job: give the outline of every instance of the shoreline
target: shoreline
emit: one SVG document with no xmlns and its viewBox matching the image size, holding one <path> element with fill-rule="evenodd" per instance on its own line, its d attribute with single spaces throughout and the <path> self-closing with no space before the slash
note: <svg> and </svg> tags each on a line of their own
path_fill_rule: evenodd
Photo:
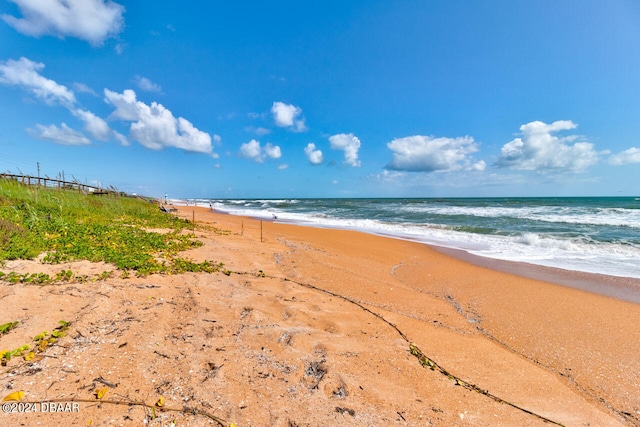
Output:
<svg viewBox="0 0 640 427">
<path fill-rule="evenodd" d="M 395 235 L 372 232 L 365 230 L 307 224 L 293 221 L 232 214 L 222 211 L 211 210 L 203 206 L 195 205 L 187 205 L 183 207 L 197 207 L 211 213 L 265 222 L 321 229 L 338 230 L 345 230 L 397 240 L 413 242 L 424 245 L 438 252 L 459 260 L 495 271 L 505 273 L 580 290 L 628 302 L 640 304 L 640 278 L 617 276 L 565 269 L 518 261 L 509 261 L 472 254 L 465 250 L 441 246 Z"/>
<path fill-rule="evenodd" d="M 534 264 L 495 259 L 471 254 L 463 250 L 429 245 L 436 251 L 477 266 L 488 268 L 492 270 L 559 285 L 617 299 L 623 301 L 640 304 L 640 279 L 600 274 L 550 267 Z"/>
<path fill-rule="evenodd" d="M 541 198 L 542 202 L 536 202 L 534 198 L 523 198 L 523 203 L 510 203 L 509 199 L 487 198 L 489 205 L 477 198 L 468 203 L 445 199 L 432 203 L 427 199 L 416 199 L 418 204 L 382 199 L 361 202 L 338 199 L 306 199 L 276 200 L 263 199 L 215 200 L 215 207 L 236 215 L 266 219 L 275 213 L 281 221 L 288 221 L 305 226 L 348 229 L 418 241 L 431 245 L 464 250 L 480 256 L 514 262 L 519 262 L 599 275 L 640 279 L 640 271 L 633 262 L 638 258 L 638 219 L 626 201 L 619 202 L 590 200 L 584 204 L 567 201 L 561 211 L 552 198 Z M 612 207 L 618 205 L 622 208 L 618 211 Z M 593 212 L 601 212 L 595 218 Z"/>
</svg>

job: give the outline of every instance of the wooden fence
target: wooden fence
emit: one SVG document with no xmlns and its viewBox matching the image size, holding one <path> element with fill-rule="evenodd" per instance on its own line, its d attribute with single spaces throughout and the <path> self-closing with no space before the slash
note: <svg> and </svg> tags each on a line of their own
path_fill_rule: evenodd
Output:
<svg viewBox="0 0 640 427">
<path fill-rule="evenodd" d="M 20 182 L 25 185 L 41 187 L 64 189 L 76 189 L 80 192 L 98 195 L 112 194 L 117 196 L 120 193 L 113 187 L 105 188 L 84 184 L 77 181 L 68 181 L 46 177 L 40 177 L 16 174 L 0 173 L 0 179 L 12 179 Z"/>
</svg>

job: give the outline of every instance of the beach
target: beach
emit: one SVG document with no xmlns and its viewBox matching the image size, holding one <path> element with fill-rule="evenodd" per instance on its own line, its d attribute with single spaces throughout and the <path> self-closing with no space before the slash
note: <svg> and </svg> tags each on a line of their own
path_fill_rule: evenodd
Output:
<svg viewBox="0 0 640 427">
<path fill-rule="evenodd" d="M 468 426 L 632 426 L 640 423 L 640 304 L 632 302 L 640 292 L 638 280 L 627 280 L 608 296 L 554 283 L 553 273 L 533 278 L 460 259 L 421 243 L 346 230 L 307 227 L 216 213 L 202 207 L 176 206 L 179 216 L 195 221 L 195 236 L 205 244 L 183 254 L 195 261 L 214 260 L 224 264 L 223 272 L 122 278 L 118 271 L 103 280 L 53 285 L 0 284 L 0 300 L 6 320 L 20 319 L 21 327 L 0 337 L 1 349 L 18 346 L 62 320 L 71 322 L 67 336 L 60 339 L 36 362 L 15 360 L 0 369 L 0 396 L 24 390 L 23 402 L 76 402 L 69 410 L 2 413 L 2 425 L 171 425 L 302 426 L 351 425 Z M 2 271 L 31 272 L 81 271 L 90 276 L 115 269 L 109 265 L 84 262 L 50 266 L 33 261 L 9 261 Z M 592 274 L 586 282 L 601 280 Z M 99 399 L 95 390 L 105 391 Z"/>
</svg>

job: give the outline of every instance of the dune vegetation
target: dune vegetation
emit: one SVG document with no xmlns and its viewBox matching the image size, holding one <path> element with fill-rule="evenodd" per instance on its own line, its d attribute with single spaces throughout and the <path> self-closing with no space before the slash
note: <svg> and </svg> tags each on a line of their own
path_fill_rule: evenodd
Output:
<svg viewBox="0 0 640 427">
<path fill-rule="evenodd" d="M 8 260 L 37 258 L 46 263 L 58 263 L 77 260 L 102 261 L 114 265 L 126 275 L 133 272 L 138 275 L 158 273 L 179 273 L 189 271 L 219 271 L 222 265 L 209 261 L 196 263 L 178 255 L 182 251 L 200 246 L 201 242 L 194 238 L 193 225 L 187 221 L 161 211 L 151 200 L 114 194 L 98 195 L 81 193 L 76 190 L 26 186 L 14 180 L 2 179 L 0 183 L 0 263 Z M 47 281 L 48 277 L 34 278 L 37 281 Z M 0 278 L 10 276 L 0 273 Z"/>
</svg>

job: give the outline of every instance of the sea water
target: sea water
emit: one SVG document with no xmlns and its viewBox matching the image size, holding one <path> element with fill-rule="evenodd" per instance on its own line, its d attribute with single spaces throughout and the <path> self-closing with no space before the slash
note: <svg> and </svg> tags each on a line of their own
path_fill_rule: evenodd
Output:
<svg viewBox="0 0 640 427">
<path fill-rule="evenodd" d="M 571 270 L 625 277 L 640 278 L 640 198 L 628 197 L 577 197 L 573 198 L 465 198 L 433 199 L 303 199 L 260 200 L 200 199 L 191 201 L 208 208 L 210 201 L 217 211 L 233 214 L 312 226 L 349 229 L 422 242 L 427 244 L 462 250 L 478 256 L 534 264 Z"/>
</svg>

